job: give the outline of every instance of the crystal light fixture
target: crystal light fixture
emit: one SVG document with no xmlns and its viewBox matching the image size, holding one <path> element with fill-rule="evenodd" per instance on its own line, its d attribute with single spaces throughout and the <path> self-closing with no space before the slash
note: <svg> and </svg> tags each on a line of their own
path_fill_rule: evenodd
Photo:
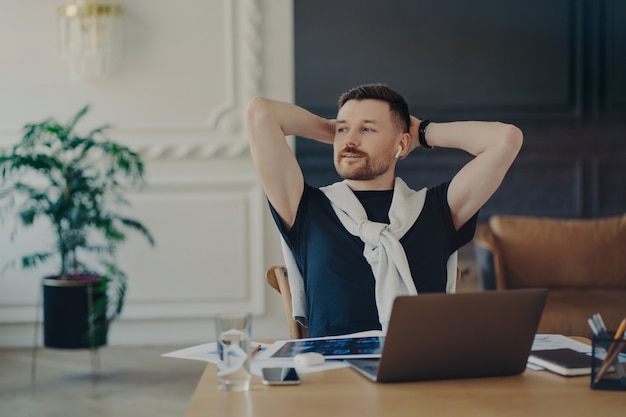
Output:
<svg viewBox="0 0 626 417">
<path fill-rule="evenodd" d="M 120 54 L 122 30 L 121 18 L 123 10 L 119 4 L 104 4 L 97 0 L 79 0 L 74 3 L 62 6 L 57 9 L 58 21 L 58 37 L 61 56 L 68 66 L 71 78 L 75 80 L 104 78 L 110 75 L 116 61 Z"/>
</svg>

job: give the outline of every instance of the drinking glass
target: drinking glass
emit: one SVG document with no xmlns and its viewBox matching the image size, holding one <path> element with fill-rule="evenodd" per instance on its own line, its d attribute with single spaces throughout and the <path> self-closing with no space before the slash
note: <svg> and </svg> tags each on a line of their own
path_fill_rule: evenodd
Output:
<svg viewBox="0 0 626 417">
<path fill-rule="evenodd" d="M 247 312 L 239 312 L 237 313 L 222 313 L 217 315 L 215 320 L 216 326 L 216 333 L 218 341 L 218 381 L 219 389 L 225 391 L 248 391 L 250 383 L 250 345 L 252 314 Z"/>
</svg>

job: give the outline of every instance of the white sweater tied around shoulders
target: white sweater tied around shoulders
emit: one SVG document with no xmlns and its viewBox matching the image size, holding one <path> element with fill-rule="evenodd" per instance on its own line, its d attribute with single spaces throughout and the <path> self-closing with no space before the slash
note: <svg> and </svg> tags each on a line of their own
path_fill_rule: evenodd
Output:
<svg viewBox="0 0 626 417">
<path fill-rule="evenodd" d="M 344 181 L 320 188 L 329 200 L 338 218 L 349 233 L 360 238 L 364 243 L 363 255 L 371 267 L 376 282 L 375 295 L 381 329 L 386 332 L 394 299 L 401 295 L 417 295 L 417 290 L 415 286 L 404 249 L 399 241 L 413 225 L 421 213 L 425 200 L 427 191 L 426 187 L 419 191 L 411 190 L 401 178 L 395 178 L 394 191 L 389 212 L 389 224 L 370 221 L 364 208 L 354 193 Z M 281 244 L 290 286 L 294 319 L 307 326 L 308 307 L 303 280 L 292 253 L 282 237 Z M 447 275 L 446 292 L 453 293 L 456 289 L 457 261 L 457 251 L 449 257 L 447 264 Z"/>
</svg>

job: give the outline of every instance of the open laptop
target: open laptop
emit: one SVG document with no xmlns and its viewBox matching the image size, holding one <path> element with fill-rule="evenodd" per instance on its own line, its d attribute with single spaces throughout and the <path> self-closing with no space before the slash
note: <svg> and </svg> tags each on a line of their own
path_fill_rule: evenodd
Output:
<svg viewBox="0 0 626 417">
<path fill-rule="evenodd" d="M 377 382 L 396 382 L 426 380 L 515 375 L 524 371 L 532 344 L 547 297 L 547 289 L 525 289 L 454 294 L 429 294 L 397 297 L 394 303 L 388 329 L 379 359 L 345 359 L 347 363 L 367 377 Z"/>
</svg>

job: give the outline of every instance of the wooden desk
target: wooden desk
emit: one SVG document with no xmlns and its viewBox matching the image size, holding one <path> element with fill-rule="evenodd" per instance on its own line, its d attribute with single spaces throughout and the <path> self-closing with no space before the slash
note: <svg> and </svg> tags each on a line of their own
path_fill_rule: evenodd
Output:
<svg viewBox="0 0 626 417">
<path fill-rule="evenodd" d="M 545 371 L 527 370 L 519 376 L 405 383 L 387 384 L 373 383 L 349 368 L 301 375 L 302 384 L 297 386 L 265 386 L 259 377 L 253 376 L 250 392 L 223 392 L 218 390 L 215 365 L 209 364 L 196 388 L 189 411 L 188 417 L 226 416 L 241 417 L 256 416 L 260 417 L 355 416 L 359 417 L 380 416 L 491 416 L 527 416 L 567 417 L 584 416 L 612 417 L 626 416 L 626 392 L 591 390 L 589 376 L 565 378 Z"/>
</svg>

